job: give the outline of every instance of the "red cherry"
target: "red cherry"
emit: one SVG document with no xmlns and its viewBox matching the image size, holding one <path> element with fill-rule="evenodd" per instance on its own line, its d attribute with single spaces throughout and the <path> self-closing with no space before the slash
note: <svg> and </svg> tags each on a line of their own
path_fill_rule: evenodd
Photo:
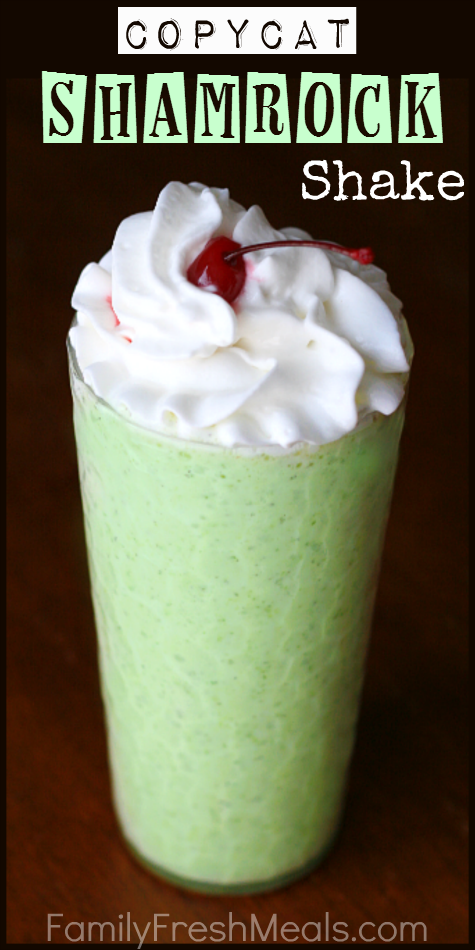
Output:
<svg viewBox="0 0 475 950">
<path fill-rule="evenodd" d="M 365 265 L 372 263 L 375 255 L 370 247 L 356 249 L 344 247 L 327 241 L 300 240 L 291 240 L 262 243 L 243 247 L 230 239 L 222 236 L 210 240 L 198 257 L 192 262 L 187 271 L 187 279 L 193 284 L 223 297 L 227 302 L 232 303 L 242 290 L 245 282 L 245 266 L 242 260 L 243 255 L 251 252 L 279 247 L 314 247 L 339 252 Z"/>
<path fill-rule="evenodd" d="M 223 297 L 227 302 L 232 303 L 237 297 L 243 288 L 246 274 L 244 262 L 241 257 L 229 262 L 224 256 L 240 249 L 241 245 L 224 236 L 220 236 L 209 241 L 203 250 L 187 269 L 187 279 L 193 284 Z"/>
</svg>

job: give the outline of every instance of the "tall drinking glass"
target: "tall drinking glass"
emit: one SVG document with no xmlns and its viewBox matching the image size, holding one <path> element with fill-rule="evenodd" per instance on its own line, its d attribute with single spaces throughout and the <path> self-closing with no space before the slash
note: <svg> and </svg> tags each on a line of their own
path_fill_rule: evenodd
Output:
<svg viewBox="0 0 475 950">
<path fill-rule="evenodd" d="M 76 438 L 115 806 L 124 837 L 137 856 L 159 875 L 194 889 L 219 893 L 267 890 L 296 879 L 322 860 L 338 830 L 354 739 L 379 564 L 390 503 L 405 406 L 387 417 L 376 414 L 343 438 L 322 446 L 230 448 L 177 439 L 140 427 L 99 399 L 83 380 L 73 350 L 69 347 Z"/>
</svg>

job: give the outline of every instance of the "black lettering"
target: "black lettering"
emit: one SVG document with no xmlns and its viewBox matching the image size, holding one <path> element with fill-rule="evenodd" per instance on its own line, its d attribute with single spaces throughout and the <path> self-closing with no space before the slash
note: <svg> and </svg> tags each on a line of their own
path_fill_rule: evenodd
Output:
<svg viewBox="0 0 475 950">
<path fill-rule="evenodd" d="M 180 134 L 176 121 L 170 95 L 168 83 L 164 82 L 162 88 L 157 110 L 153 130 L 150 134 L 151 137 L 158 137 L 158 133 L 156 131 L 157 123 L 160 121 L 168 122 L 169 130 L 167 137 L 178 135 Z M 159 115 L 162 104 L 165 112 L 165 116 L 161 116 Z"/>
<path fill-rule="evenodd" d="M 160 25 L 158 32 L 158 39 L 161 46 L 167 49 L 175 49 L 181 40 L 181 32 L 179 24 L 173 19 L 167 21 L 163 21 Z M 172 43 L 168 43 L 165 38 L 165 28 L 168 26 L 173 26 L 175 30 L 175 38 Z"/>
<path fill-rule="evenodd" d="M 113 141 L 113 137 L 111 134 L 111 127 L 110 120 L 112 115 L 120 115 L 120 130 L 117 136 L 124 137 L 130 137 L 127 131 L 129 87 L 132 83 L 119 83 L 120 97 L 120 107 L 118 111 L 111 112 L 111 92 L 113 87 L 103 86 L 98 87 L 102 90 L 103 108 L 103 123 L 104 133 L 100 141 Z"/>
<path fill-rule="evenodd" d="M 143 32 L 147 32 L 147 26 L 143 21 L 139 20 L 135 20 L 130 23 L 127 28 L 126 33 L 126 38 L 127 42 L 133 49 L 137 50 L 141 49 L 145 46 L 147 41 L 145 36 L 142 38 L 141 42 L 137 45 L 132 42 L 130 34 L 131 34 L 133 28 L 137 26 L 141 28 Z"/>
<path fill-rule="evenodd" d="M 280 46 L 282 41 L 282 37 L 279 37 L 276 43 L 273 45 L 267 42 L 266 35 L 267 29 L 271 26 L 276 27 L 279 32 L 282 32 L 282 28 L 280 23 L 276 20 L 272 20 L 267 22 L 263 27 L 261 33 L 261 39 L 265 46 L 269 49 L 276 49 Z"/>
<path fill-rule="evenodd" d="M 424 129 L 424 138 L 433 138 L 437 135 L 433 130 L 424 103 L 430 91 L 436 87 L 432 86 L 427 86 L 423 87 L 426 91 L 418 106 L 415 105 L 416 99 L 416 93 L 417 81 L 405 81 L 408 88 L 408 132 L 405 137 L 413 137 L 417 135 L 415 124 L 415 120 L 416 114 L 420 111 Z"/>
<path fill-rule="evenodd" d="M 237 49 L 241 48 L 242 44 L 242 34 L 249 22 L 248 18 L 245 20 L 239 30 L 235 28 L 230 19 L 228 19 L 228 23 L 234 32 L 236 36 L 236 47 Z"/>
<path fill-rule="evenodd" d="M 195 48 L 199 50 L 199 43 L 202 38 L 206 38 L 212 36 L 215 32 L 215 27 L 213 22 L 206 20 L 201 21 L 195 21 Z M 207 26 L 210 28 L 208 32 L 201 32 L 200 27 L 202 26 Z"/>
<path fill-rule="evenodd" d="M 317 48 L 317 45 L 311 30 L 308 26 L 306 21 L 304 19 L 302 27 L 295 49 L 303 45 L 311 45 L 314 50 Z M 308 38 L 306 39 L 303 38 L 304 34 L 304 30 L 307 31 Z"/>
<path fill-rule="evenodd" d="M 280 130 L 278 127 L 278 115 L 277 111 L 274 107 L 280 98 L 280 90 L 278 86 L 274 84 L 260 84 L 253 87 L 256 91 L 256 103 L 257 125 L 255 132 L 265 132 L 263 125 L 263 112 L 264 108 L 269 108 L 269 128 L 272 134 L 276 135 L 280 135 L 284 129 L 283 122 Z M 264 105 L 264 97 L 266 89 L 270 89 L 272 94 L 271 103 Z"/>
<path fill-rule="evenodd" d="M 342 29 L 343 25 L 349 24 L 349 19 L 335 20 L 329 18 L 328 23 L 333 24 L 337 24 L 336 41 L 336 48 L 342 47 Z"/>
<path fill-rule="evenodd" d="M 313 84 L 308 91 L 305 102 L 305 122 L 308 130 L 316 137 L 320 137 L 326 134 L 329 130 L 333 121 L 334 111 L 334 97 L 331 89 L 324 81 L 320 81 Z M 316 91 L 320 85 L 325 89 L 326 102 L 325 121 L 321 132 L 316 129 L 314 118 L 315 110 L 315 101 Z"/>
<path fill-rule="evenodd" d="M 205 121 L 205 131 L 201 134 L 204 136 L 211 136 L 212 134 L 209 129 L 208 94 L 216 111 L 219 112 L 224 95 L 224 133 L 220 136 L 223 138 L 234 138 L 231 132 L 232 124 L 232 94 L 233 84 L 228 83 L 224 83 L 218 99 L 216 92 L 212 83 L 201 83 L 203 90 Z"/>
<path fill-rule="evenodd" d="M 360 133 L 368 137 L 375 137 L 378 133 L 380 129 L 380 123 L 377 124 L 376 132 L 369 132 L 366 127 L 364 121 L 364 102 L 365 96 L 368 90 L 372 89 L 375 94 L 375 98 L 376 102 L 379 102 L 380 92 L 380 85 L 378 82 L 377 86 L 368 86 L 361 89 L 356 99 L 355 106 L 355 120 Z"/>
<path fill-rule="evenodd" d="M 73 117 L 70 111 L 60 99 L 56 89 L 60 85 L 64 85 L 68 90 L 71 95 L 73 91 L 73 80 L 71 80 L 67 83 L 63 82 L 57 82 L 53 87 L 51 91 L 51 102 L 54 107 L 65 120 L 68 127 L 65 132 L 60 132 L 55 126 L 52 117 L 50 120 L 49 135 L 56 134 L 63 136 L 69 135 L 73 128 L 74 122 Z"/>
</svg>

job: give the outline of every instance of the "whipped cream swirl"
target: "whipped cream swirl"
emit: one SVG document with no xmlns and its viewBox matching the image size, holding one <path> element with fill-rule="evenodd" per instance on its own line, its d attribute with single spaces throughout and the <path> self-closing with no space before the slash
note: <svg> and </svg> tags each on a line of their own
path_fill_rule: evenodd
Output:
<svg viewBox="0 0 475 950">
<path fill-rule="evenodd" d="M 295 228 L 273 229 L 257 205 L 247 210 L 229 197 L 229 190 L 172 182 L 161 191 L 154 211 L 130 216 L 119 225 L 111 250 L 98 263 L 90 263 L 81 274 L 71 301 L 78 318 L 69 335 L 86 383 L 111 406 L 144 427 L 184 438 L 229 446 L 278 445 L 287 448 L 301 441 L 318 445 L 338 439 L 375 411 L 390 415 L 401 401 L 413 350 L 399 300 L 390 292 L 385 273 L 373 265 L 362 265 L 343 255 L 314 248 L 277 248 L 246 254 L 246 281 L 241 295 L 231 305 L 218 295 L 189 283 L 185 272 L 211 238 L 224 235 L 243 245 L 290 239 L 312 239 L 308 233 Z"/>
</svg>

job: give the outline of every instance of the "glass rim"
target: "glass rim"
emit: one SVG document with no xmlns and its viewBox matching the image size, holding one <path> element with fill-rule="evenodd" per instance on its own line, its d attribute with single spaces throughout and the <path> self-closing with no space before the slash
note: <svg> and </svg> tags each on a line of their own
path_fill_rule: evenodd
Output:
<svg viewBox="0 0 475 950">
<path fill-rule="evenodd" d="M 180 447 L 190 447 L 219 453 L 227 452 L 248 457 L 261 455 L 292 456 L 299 454 L 312 454 L 323 447 L 304 442 L 295 443 L 288 449 L 277 444 L 255 445 L 241 445 L 229 446 L 214 442 L 209 442 L 198 439 L 185 438 L 168 432 L 162 429 L 148 427 L 121 412 L 105 399 L 97 394 L 92 387 L 85 379 L 68 331 L 66 342 L 70 372 L 85 388 L 95 402 L 100 404 L 109 412 L 124 423 L 153 437 Z M 77 325 L 77 313 L 75 315 L 69 329 L 70 330 Z"/>
<path fill-rule="evenodd" d="M 317 444 L 304 441 L 297 442 L 288 448 L 275 443 L 271 443 L 260 445 L 247 445 L 239 444 L 232 446 L 223 445 L 217 442 L 210 442 L 198 439 L 185 438 L 154 427 L 148 427 L 121 412 L 105 399 L 97 394 L 85 379 L 79 363 L 75 349 L 70 338 L 70 330 L 79 324 L 75 313 L 66 338 L 66 346 L 70 371 L 86 389 L 90 394 L 94 401 L 102 405 L 110 412 L 119 419 L 133 427 L 165 441 L 182 446 L 190 446 L 218 452 L 231 452 L 238 455 L 250 456 L 267 455 L 277 456 L 312 455 L 329 446 L 333 445 L 378 421 L 389 420 L 400 412 L 404 412 L 407 400 L 408 379 L 404 386 L 404 395 L 398 407 L 388 417 L 376 410 L 369 413 L 351 430 L 331 442 Z"/>
</svg>

